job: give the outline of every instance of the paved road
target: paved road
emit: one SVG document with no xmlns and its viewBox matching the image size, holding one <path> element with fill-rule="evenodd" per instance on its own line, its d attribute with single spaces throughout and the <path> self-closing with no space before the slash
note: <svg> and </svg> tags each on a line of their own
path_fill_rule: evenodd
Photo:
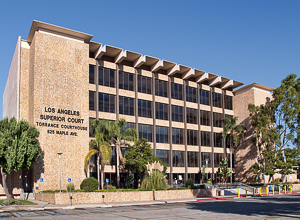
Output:
<svg viewBox="0 0 300 220">
<path fill-rule="evenodd" d="M 77 219 L 133 219 L 170 219 L 174 220 L 181 219 L 250 219 L 289 219 L 291 218 L 300 219 L 300 194 L 291 194 L 289 195 L 277 195 L 265 197 L 245 198 L 224 200 L 212 201 L 207 201 L 184 203 L 164 204 L 154 205 L 132 206 L 123 207 L 101 208 L 93 208 L 69 210 L 59 209 L 55 210 L 33 211 L 17 211 L 0 213 L 0 219 L 16 219 L 14 218 L 35 220 L 36 219 L 66 219 L 70 220 Z"/>
</svg>

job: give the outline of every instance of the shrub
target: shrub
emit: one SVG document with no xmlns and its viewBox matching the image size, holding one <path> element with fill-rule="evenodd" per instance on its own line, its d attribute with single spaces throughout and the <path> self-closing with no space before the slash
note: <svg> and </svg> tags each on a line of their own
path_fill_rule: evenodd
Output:
<svg viewBox="0 0 300 220">
<path fill-rule="evenodd" d="M 116 186 L 110 185 L 108 185 L 108 189 L 111 190 L 116 190 Z"/>
<path fill-rule="evenodd" d="M 166 189 L 169 187 L 168 184 L 167 180 L 164 176 L 164 174 L 157 170 L 154 170 L 149 176 L 147 175 L 143 180 L 141 185 L 141 189 L 151 190 L 160 189 Z"/>
<path fill-rule="evenodd" d="M 167 190 L 178 190 L 178 188 L 174 187 L 170 187 L 172 188 L 168 188 Z"/>
<path fill-rule="evenodd" d="M 185 184 L 185 186 L 189 188 L 189 189 L 193 187 L 194 187 L 194 181 L 192 179 L 188 179 Z"/>
<path fill-rule="evenodd" d="M 74 183 L 69 183 L 71 184 L 67 184 L 66 189 L 67 187 L 67 192 L 74 191 L 75 187 L 74 188 Z"/>
<path fill-rule="evenodd" d="M 95 177 L 89 177 L 91 178 L 84 179 L 80 185 L 80 189 L 84 190 L 86 192 L 92 192 L 97 189 L 99 184 L 97 179 L 93 178 Z"/>
<path fill-rule="evenodd" d="M 199 189 L 206 189 L 206 185 L 201 185 L 200 184 Z"/>
<path fill-rule="evenodd" d="M 190 189 L 188 187 L 180 187 L 179 190 L 183 190 Z"/>
</svg>

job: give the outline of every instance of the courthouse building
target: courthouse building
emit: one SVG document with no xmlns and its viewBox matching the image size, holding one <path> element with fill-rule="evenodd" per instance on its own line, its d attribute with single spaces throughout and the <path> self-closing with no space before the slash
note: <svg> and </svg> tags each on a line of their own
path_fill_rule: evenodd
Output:
<svg viewBox="0 0 300 220">
<path fill-rule="evenodd" d="M 19 183 L 18 188 L 22 188 L 26 191 L 40 187 L 40 178 L 44 178 L 43 189 L 59 189 L 59 153 L 61 153 L 61 177 L 62 187 L 65 188 L 69 177 L 78 189 L 81 181 L 88 176 L 95 176 L 96 168 L 91 164 L 88 174 L 84 170 L 84 159 L 89 150 L 89 141 L 93 138 L 89 133 L 89 120 L 100 119 L 117 120 L 123 117 L 128 123 L 128 127 L 137 129 L 140 137 L 147 138 L 156 155 L 164 161 L 167 166 L 167 175 L 170 184 L 184 181 L 191 177 L 198 184 L 203 165 L 207 165 L 206 176 L 212 180 L 216 179 L 216 171 L 222 158 L 229 157 L 230 151 L 222 137 L 224 118 L 246 114 L 248 101 L 254 103 L 255 96 L 263 96 L 260 104 L 264 104 L 272 89 L 258 84 L 253 84 L 235 93 L 235 89 L 243 85 L 243 83 L 204 71 L 161 59 L 91 41 L 92 35 L 37 21 L 33 21 L 27 40 L 18 38 L 3 97 L 3 117 L 14 117 L 27 120 L 41 132 L 39 138 L 42 155 L 30 171 L 23 171 L 9 177 L 11 182 Z M 106 178 L 109 178 L 111 183 L 115 183 L 115 155 L 111 165 L 105 168 Z M 126 175 L 126 171 L 121 170 L 121 182 Z M 238 161 L 233 151 L 233 164 Z M 234 110 L 238 108 L 238 114 Z"/>
</svg>

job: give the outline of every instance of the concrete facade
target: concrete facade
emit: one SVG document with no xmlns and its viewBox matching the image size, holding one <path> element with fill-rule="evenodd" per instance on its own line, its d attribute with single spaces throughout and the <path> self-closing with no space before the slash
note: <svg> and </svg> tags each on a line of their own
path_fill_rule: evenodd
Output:
<svg viewBox="0 0 300 220">
<path fill-rule="evenodd" d="M 255 182 L 256 175 L 252 172 L 252 166 L 257 162 L 257 158 L 258 154 L 257 147 L 251 142 L 253 132 L 253 128 L 251 128 L 248 106 L 249 104 L 253 104 L 257 106 L 264 105 L 272 100 L 272 96 L 271 92 L 275 89 L 256 83 L 251 84 L 243 87 L 234 91 L 233 105 L 234 109 L 234 114 L 239 117 L 238 120 L 238 124 L 242 124 L 246 126 L 247 130 L 245 134 L 245 138 L 241 143 L 235 150 L 235 172 L 237 181 L 246 182 Z"/>
</svg>

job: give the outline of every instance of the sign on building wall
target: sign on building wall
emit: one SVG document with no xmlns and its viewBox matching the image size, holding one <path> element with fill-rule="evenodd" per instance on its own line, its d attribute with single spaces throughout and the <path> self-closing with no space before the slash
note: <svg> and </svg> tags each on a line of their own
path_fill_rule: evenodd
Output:
<svg viewBox="0 0 300 220">
<path fill-rule="evenodd" d="M 49 107 L 45 107 L 43 108 L 43 112 L 44 113 L 39 116 L 39 121 L 36 121 L 36 126 L 39 127 L 46 127 L 48 128 L 47 132 L 48 134 L 63 135 L 78 136 L 78 131 L 87 131 L 88 129 L 87 127 L 83 126 L 84 120 L 81 116 L 79 111 L 74 110 L 62 109 L 57 109 Z"/>
</svg>

